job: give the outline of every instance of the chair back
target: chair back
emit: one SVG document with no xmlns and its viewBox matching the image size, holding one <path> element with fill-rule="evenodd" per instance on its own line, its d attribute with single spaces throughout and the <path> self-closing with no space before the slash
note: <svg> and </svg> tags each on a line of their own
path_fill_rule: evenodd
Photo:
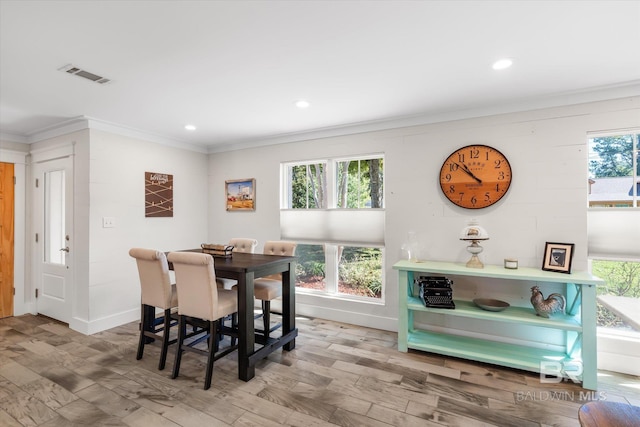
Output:
<svg viewBox="0 0 640 427">
<path fill-rule="evenodd" d="M 146 305 L 158 307 L 166 310 L 177 305 L 176 300 L 172 301 L 172 288 L 167 259 L 163 252 L 152 249 L 136 248 L 132 248 L 129 252 L 130 256 L 136 259 L 141 287 L 141 303 Z"/>
<path fill-rule="evenodd" d="M 216 281 L 213 256 L 207 254 L 192 252 L 170 252 L 167 259 L 173 264 L 176 277 L 176 284 L 179 303 L 178 314 L 212 321 L 222 317 L 217 313 L 218 307 L 218 291 Z"/>
<path fill-rule="evenodd" d="M 229 245 L 234 246 L 233 252 L 254 253 L 258 242 L 256 239 L 248 238 L 233 238 L 229 241 Z"/>
<path fill-rule="evenodd" d="M 267 241 L 264 245 L 263 254 L 268 255 L 290 256 L 294 256 L 297 245 L 297 242 L 285 241 Z"/>
<path fill-rule="evenodd" d="M 294 256 L 296 251 L 297 243 L 290 241 L 268 241 L 264 243 L 263 254 L 267 255 L 290 256 Z M 279 273 L 263 277 L 266 279 L 277 280 L 281 281 L 283 276 Z"/>
</svg>

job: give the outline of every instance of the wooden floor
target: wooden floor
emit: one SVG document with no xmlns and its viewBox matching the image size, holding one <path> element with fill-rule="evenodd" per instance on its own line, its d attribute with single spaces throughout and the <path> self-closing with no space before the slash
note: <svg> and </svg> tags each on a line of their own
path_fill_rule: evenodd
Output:
<svg viewBox="0 0 640 427">
<path fill-rule="evenodd" d="M 396 334 L 318 319 L 300 318 L 297 322 L 300 332 L 295 351 L 277 351 L 257 365 L 256 378 L 246 383 L 237 379 L 235 352 L 215 363 L 212 389 L 203 391 L 204 358 L 191 352 L 184 355 L 179 379 L 169 379 L 173 358 L 171 349 L 165 371 L 156 370 L 159 353 L 157 345 L 147 346 L 143 360 L 136 361 L 137 322 L 90 336 L 79 334 L 65 325 L 41 316 L 26 315 L 0 320 L 0 426 L 7 426 L 247 426 L 429 426 L 578 426 L 577 416 L 579 407 L 590 400 L 603 399 L 640 405 L 640 378 L 604 372 L 599 374 L 599 390 L 592 393 L 572 383 L 540 384 L 539 375 L 418 352 L 401 353 L 396 350 Z"/>
</svg>

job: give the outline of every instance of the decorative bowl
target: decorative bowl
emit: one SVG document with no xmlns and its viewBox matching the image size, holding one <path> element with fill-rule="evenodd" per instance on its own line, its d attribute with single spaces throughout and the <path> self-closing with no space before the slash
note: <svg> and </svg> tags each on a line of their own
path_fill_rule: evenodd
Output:
<svg viewBox="0 0 640 427">
<path fill-rule="evenodd" d="M 496 312 L 502 311 L 511 306 L 509 303 L 500 300 L 490 299 L 479 298 L 473 300 L 473 303 L 479 307 L 484 310 Z"/>
</svg>

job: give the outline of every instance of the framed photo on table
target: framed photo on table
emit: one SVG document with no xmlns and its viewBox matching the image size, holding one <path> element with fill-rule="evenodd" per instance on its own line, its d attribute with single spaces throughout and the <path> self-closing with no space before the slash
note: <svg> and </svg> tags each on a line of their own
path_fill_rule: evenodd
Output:
<svg viewBox="0 0 640 427">
<path fill-rule="evenodd" d="M 551 271 L 570 274 L 574 247 L 574 243 L 560 243 L 546 242 L 545 250 L 543 260 L 542 270 Z"/>
<path fill-rule="evenodd" d="M 255 211 L 256 182 L 254 178 L 249 179 L 229 180 L 225 181 L 225 193 L 226 201 L 225 205 L 227 211 Z"/>
</svg>

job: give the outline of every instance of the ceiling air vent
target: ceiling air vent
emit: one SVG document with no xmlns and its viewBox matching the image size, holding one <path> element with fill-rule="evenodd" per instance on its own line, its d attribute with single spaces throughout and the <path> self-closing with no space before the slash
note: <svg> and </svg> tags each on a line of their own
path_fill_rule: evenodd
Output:
<svg viewBox="0 0 640 427">
<path fill-rule="evenodd" d="M 75 66 L 69 64 L 59 69 L 61 71 L 81 77 L 92 81 L 99 84 L 105 84 L 110 82 L 111 80 L 107 78 L 103 77 L 87 71 Z"/>
</svg>

